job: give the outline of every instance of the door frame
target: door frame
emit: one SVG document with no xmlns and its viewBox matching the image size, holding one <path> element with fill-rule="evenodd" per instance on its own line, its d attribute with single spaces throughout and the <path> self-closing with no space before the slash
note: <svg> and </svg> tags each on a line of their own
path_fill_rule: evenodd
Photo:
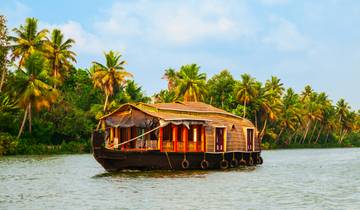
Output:
<svg viewBox="0 0 360 210">
<path fill-rule="evenodd" d="M 247 135 L 247 131 L 248 129 L 252 129 L 253 131 L 252 146 L 252 150 L 250 151 L 255 151 L 255 137 L 257 134 L 255 127 L 244 127 L 243 129 L 245 140 L 244 138 L 245 142 L 245 151 L 248 151 L 248 144 Z"/>
<path fill-rule="evenodd" d="M 227 146 L 227 126 L 214 126 L 214 152 L 216 152 L 216 130 L 217 128 L 221 128 L 224 129 L 223 140 L 224 140 L 223 143 L 223 152 L 218 152 L 221 153 L 226 152 Z"/>
</svg>

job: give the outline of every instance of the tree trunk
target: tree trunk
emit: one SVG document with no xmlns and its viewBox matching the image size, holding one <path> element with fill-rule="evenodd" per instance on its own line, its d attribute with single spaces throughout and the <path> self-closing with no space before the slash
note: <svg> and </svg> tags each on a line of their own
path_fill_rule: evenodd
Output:
<svg viewBox="0 0 360 210">
<path fill-rule="evenodd" d="M 282 133 L 283 133 L 284 129 L 283 127 L 282 127 L 277 137 L 276 142 L 278 142 Z"/>
<path fill-rule="evenodd" d="M 22 123 L 20 128 L 19 131 L 17 138 L 19 138 L 21 135 L 23 131 L 24 126 L 26 121 L 26 119 L 28 115 L 28 105 L 25 110 L 25 111 Z"/>
<path fill-rule="evenodd" d="M 318 141 L 320 136 L 323 129 L 323 126 L 321 126 L 316 139 L 315 142 L 316 145 Z"/>
<path fill-rule="evenodd" d="M 244 114 L 243 112 L 243 118 L 246 118 L 246 100 L 244 100 L 244 105 L 243 110 Z"/>
<path fill-rule="evenodd" d="M 342 143 L 344 138 L 348 131 L 346 128 L 342 133 L 342 135 L 340 137 L 340 143 Z"/>
<path fill-rule="evenodd" d="M 302 144 L 304 143 L 308 133 L 310 126 L 311 121 L 309 120 L 307 124 L 305 132 L 303 137 Z"/>
<path fill-rule="evenodd" d="M 329 130 L 326 135 L 325 142 L 326 144 L 328 141 L 328 139 L 330 132 Z"/>
<path fill-rule="evenodd" d="M 28 108 L 29 122 L 29 132 L 31 135 L 32 131 L 32 110 L 31 103 L 29 103 Z"/>
<path fill-rule="evenodd" d="M 291 136 L 288 141 L 289 143 L 290 145 L 291 143 L 293 138 L 296 134 L 296 132 L 294 132 Z M 296 143 L 296 142 L 295 141 L 295 143 Z"/>
<path fill-rule="evenodd" d="M 315 124 L 313 129 L 309 140 L 309 144 L 310 144 L 313 138 L 313 136 L 315 132 L 317 126 L 317 122 L 319 121 L 315 121 Z"/>
<path fill-rule="evenodd" d="M 267 118 L 266 118 L 262 129 L 259 135 L 259 139 L 261 139 L 262 141 L 263 136 L 264 136 L 267 124 Z"/>
<path fill-rule="evenodd" d="M 255 126 L 258 130 L 258 120 L 256 110 L 254 114 L 255 120 Z"/>
<path fill-rule="evenodd" d="M 103 108 L 104 112 L 106 112 L 107 106 L 109 95 L 110 94 L 106 94 L 105 104 L 104 105 L 104 110 Z"/>
<path fill-rule="evenodd" d="M 5 80 L 6 74 L 7 69 L 5 67 L 2 72 L 1 80 L 0 85 L 0 93 L 2 90 L 2 88 Z"/>
</svg>

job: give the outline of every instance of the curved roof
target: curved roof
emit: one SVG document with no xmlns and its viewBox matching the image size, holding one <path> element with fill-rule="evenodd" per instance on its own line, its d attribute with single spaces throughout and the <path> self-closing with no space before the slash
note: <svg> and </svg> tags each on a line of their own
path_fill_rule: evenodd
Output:
<svg viewBox="0 0 360 210">
<path fill-rule="evenodd" d="M 133 107 L 146 113 L 152 116 L 160 118 L 166 120 L 190 120 L 213 121 L 217 121 L 216 118 L 210 116 L 205 116 L 202 114 L 214 114 L 233 117 L 244 122 L 248 122 L 245 124 L 253 124 L 249 120 L 238 116 L 207 104 L 200 102 L 175 102 L 173 103 L 164 103 L 152 104 L 138 103 L 134 104 L 128 103 L 121 106 L 117 109 L 111 113 L 102 117 L 101 119 L 107 118 L 120 111 L 124 111 L 130 107 Z M 197 113 L 201 113 L 201 115 L 193 115 Z"/>
</svg>

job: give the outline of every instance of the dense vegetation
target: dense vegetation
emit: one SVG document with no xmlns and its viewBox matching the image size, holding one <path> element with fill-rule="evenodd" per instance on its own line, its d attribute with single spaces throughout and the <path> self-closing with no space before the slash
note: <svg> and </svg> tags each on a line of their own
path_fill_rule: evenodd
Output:
<svg viewBox="0 0 360 210">
<path fill-rule="evenodd" d="M 121 104 L 129 102 L 172 102 L 177 100 L 194 101 L 202 101 L 251 120 L 259 130 L 258 136 L 266 148 L 285 147 L 318 147 L 341 146 L 360 146 L 360 111 L 354 112 L 343 98 L 334 104 L 325 93 L 317 93 L 308 85 L 300 94 L 291 89 L 285 89 L 279 78 L 273 76 L 263 84 L 248 74 L 241 74 L 238 80 L 231 75 L 229 71 L 224 70 L 207 80 L 206 74 L 200 72 L 200 68 L 197 64 L 184 65 L 178 70 L 167 68 L 163 78 L 168 81 L 168 88 L 150 97 L 145 96 L 141 87 L 132 80 L 132 74 L 126 71 L 126 63 L 118 52 L 112 51 L 105 53 L 105 62 L 92 62 L 87 69 L 79 69 L 74 66 L 76 62 L 76 55 L 71 49 L 77 40 L 65 39 L 61 31 L 57 29 L 50 31 L 46 29 L 39 30 L 37 19 L 27 18 L 24 24 L 13 30 L 14 36 L 10 36 L 6 26 L 5 16 L 0 16 L 0 117 L 0 154 L 37 154 L 79 152 L 89 152 L 89 140 L 92 130 L 98 126 L 98 118 L 113 110 Z"/>
</svg>

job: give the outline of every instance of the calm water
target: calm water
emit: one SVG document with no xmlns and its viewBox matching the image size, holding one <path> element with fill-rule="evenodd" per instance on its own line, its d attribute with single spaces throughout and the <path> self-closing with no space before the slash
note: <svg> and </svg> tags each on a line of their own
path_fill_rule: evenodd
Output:
<svg viewBox="0 0 360 210">
<path fill-rule="evenodd" d="M 309 150 L 290 150 L 268 151 L 263 152 L 264 164 L 259 167 L 252 167 L 238 170 L 203 172 L 125 172 L 113 174 L 106 173 L 100 165 L 89 155 L 40 156 L 11 157 L 0 158 L 0 209 L 201 209 L 205 208 L 210 209 L 354 209 L 360 209 L 360 149 L 313 149 Z"/>
</svg>

